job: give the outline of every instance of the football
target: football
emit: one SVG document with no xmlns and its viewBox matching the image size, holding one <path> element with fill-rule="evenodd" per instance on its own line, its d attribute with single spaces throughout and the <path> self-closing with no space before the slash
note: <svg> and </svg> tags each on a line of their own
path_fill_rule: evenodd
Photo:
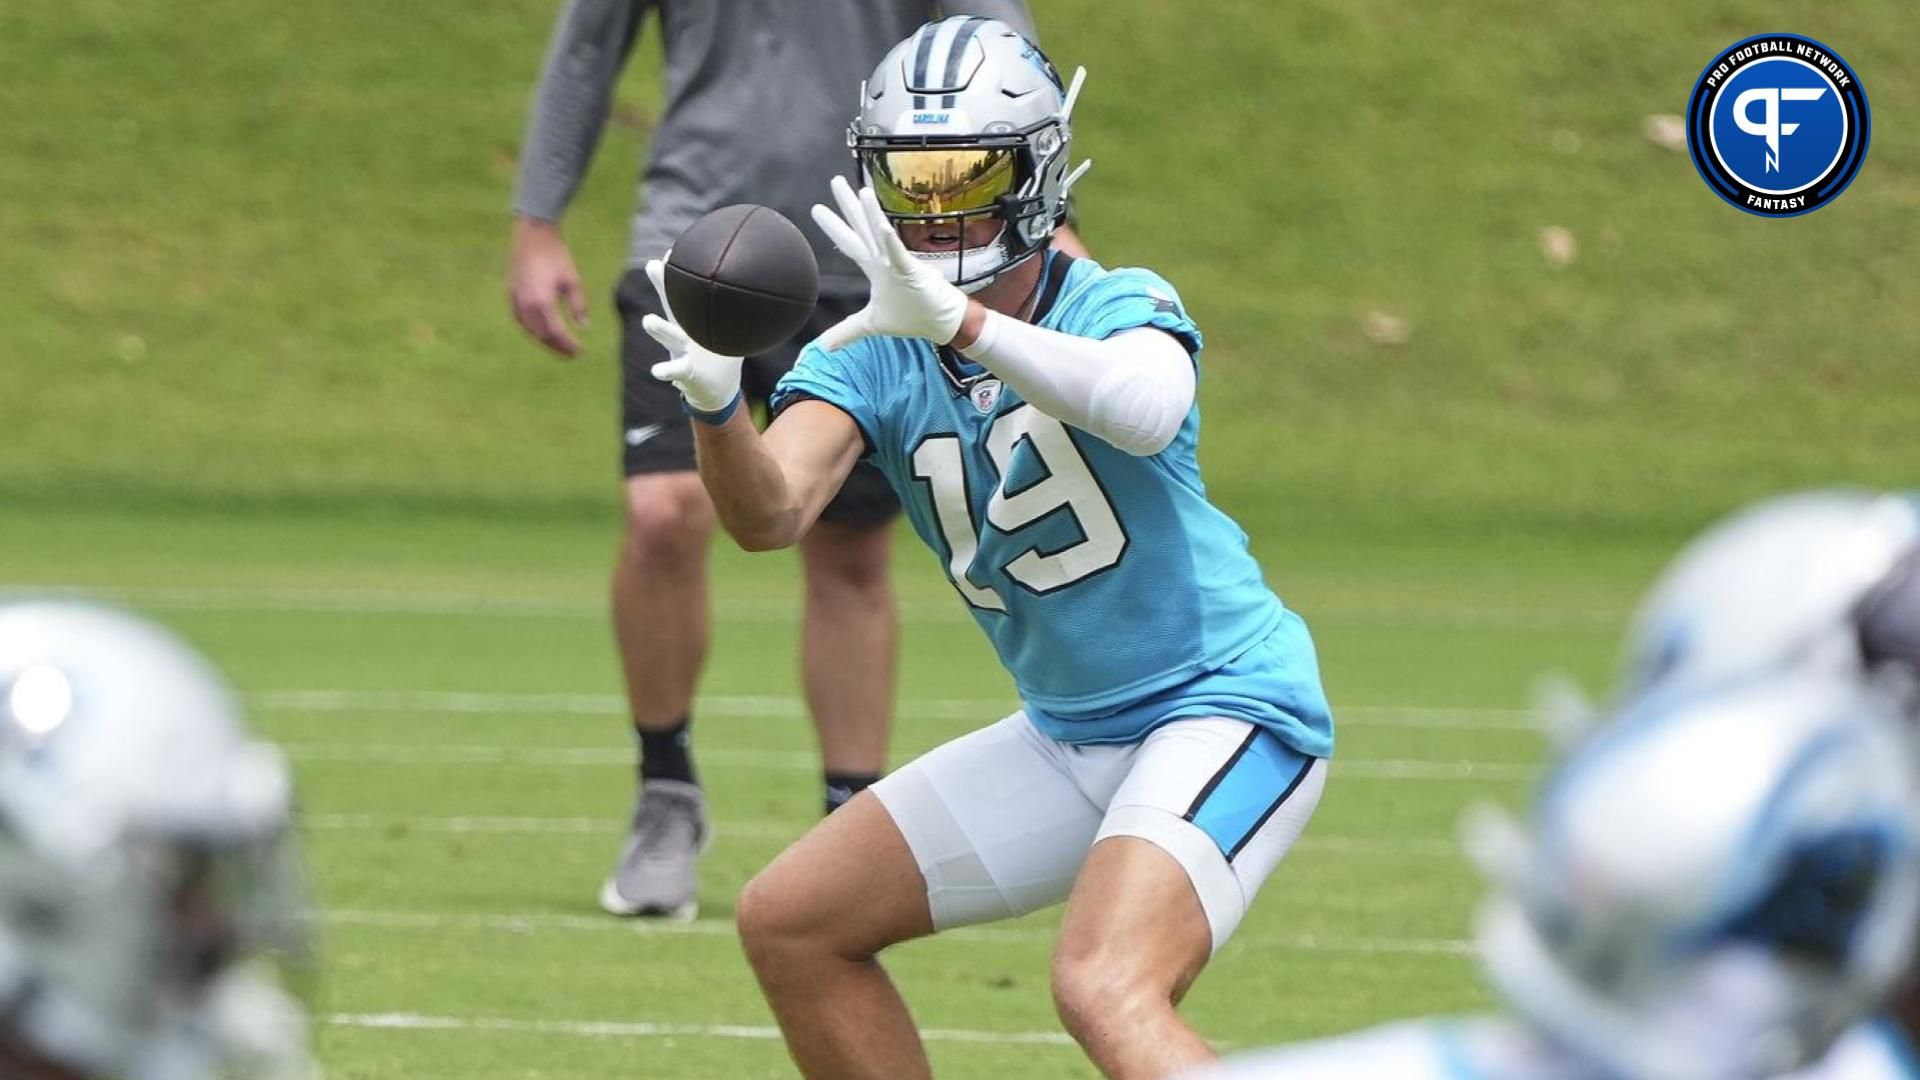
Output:
<svg viewBox="0 0 1920 1080">
<path fill-rule="evenodd" d="M 818 297 L 818 266 L 813 250 L 799 228 L 779 212 L 757 204 L 738 204 L 717 209 L 695 222 L 674 243 L 663 270 L 666 299 L 677 322 L 696 342 L 718 354 L 747 357 L 766 352 L 797 334 L 809 319 Z"/>
</svg>

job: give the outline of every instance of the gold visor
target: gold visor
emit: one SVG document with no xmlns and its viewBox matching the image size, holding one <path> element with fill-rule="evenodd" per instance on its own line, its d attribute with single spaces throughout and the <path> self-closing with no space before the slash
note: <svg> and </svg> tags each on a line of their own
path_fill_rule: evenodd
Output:
<svg viewBox="0 0 1920 1080">
<path fill-rule="evenodd" d="M 868 169 L 879 205 L 890 214 L 930 215 L 984 210 L 994 207 L 999 199 L 1012 191 L 1015 177 L 1014 155 L 1011 149 L 987 149 L 958 147 L 869 152 Z"/>
</svg>

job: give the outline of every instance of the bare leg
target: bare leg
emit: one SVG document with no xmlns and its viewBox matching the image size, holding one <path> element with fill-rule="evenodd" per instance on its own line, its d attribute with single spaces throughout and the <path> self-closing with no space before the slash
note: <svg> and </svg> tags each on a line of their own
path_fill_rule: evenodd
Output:
<svg viewBox="0 0 1920 1080">
<path fill-rule="evenodd" d="M 1212 930 L 1185 871 L 1174 858 L 1147 840 L 1116 835 L 1095 844 L 1072 890 L 1052 966 L 1052 993 L 1062 1022 L 1105 1076 L 1117 1080 L 1149 1080 L 1173 1074 L 1217 1056 L 1178 1015 L 1174 1008 L 1210 957 Z"/>
<path fill-rule="evenodd" d="M 887 525 L 860 528 L 820 521 L 800 542 L 806 575 L 806 596 L 802 651 L 803 676 L 809 710 L 818 733 L 824 770 L 830 773 L 878 775 L 884 771 L 895 689 L 898 629 L 888 567 L 891 530 Z"/>
<path fill-rule="evenodd" d="M 930 1067 L 909 1011 L 875 956 L 888 945 L 933 932 L 925 883 L 904 838 L 878 799 L 869 792 L 860 794 L 797 841 L 748 884 L 738 901 L 736 917 L 742 944 L 800 1071 L 806 1077 L 840 1080 L 915 1080 L 930 1077 Z"/>
<path fill-rule="evenodd" d="M 688 713 L 708 646 L 707 549 L 715 519 L 712 507 L 696 472 L 643 473 L 626 482 L 627 531 L 613 575 L 613 613 L 633 725 L 639 731 L 669 730 Z"/>
</svg>

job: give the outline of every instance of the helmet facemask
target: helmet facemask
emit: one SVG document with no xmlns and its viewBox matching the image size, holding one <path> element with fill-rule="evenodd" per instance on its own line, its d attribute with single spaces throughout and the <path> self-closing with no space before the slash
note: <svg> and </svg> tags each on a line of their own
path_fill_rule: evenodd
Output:
<svg viewBox="0 0 1920 1080">
<path fill-rule="evenodd" d="M 283 978 L 301 974 L 306 932 L 305 897 L 291 834 L 291 778 L 283 754 L 249 736 L 232 692 L 201 658 L 165 633 L 129 617 L 80 604 L 24 603 L 0 606 L 0 1005 L 7 1039 L 23 1051 L 67 1070 L 134 1080 L 167 1080 L 214 1075 L 285 1076 L 304 1073 L 308 1059 L 303 1013 Z"/>
<path fill-rule="evenodd" d="M 256 1050 L 258 1019 L 231 1024 L 235 1004 L 257 1015 L 267 1006 L 299 1016 L 282 987 L 300 991 L 308 960 L 303 883 L 291 835 L 282 828 L 253 834 L 208 836 L 132 829 L 74 866 L 58 867 L 9 849 L 0 864 L 24 873 L 8 888 L 18 924 L 28 909 L 45 912 L 34 926 L 34 984 L 48 990 L 23 999 L 13 1021 L 30 1042 L 59 1061 L 130 1078 L 170 1076 L 185 1064 L 299 1054 L 297 1047 Z"/>
</svg>

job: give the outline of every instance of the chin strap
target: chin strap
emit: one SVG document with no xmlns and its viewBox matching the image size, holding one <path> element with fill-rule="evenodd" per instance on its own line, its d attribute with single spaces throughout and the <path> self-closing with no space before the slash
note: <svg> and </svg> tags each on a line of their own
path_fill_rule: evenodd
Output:
<svg viewBox="0 0 1920 1080">
<path fill-rule="evenodd" d="M 971 295 L 991 284 L 997 277 L 1023 260 L 1014 257 L 1004 231 L 990 243 L 976 248 L 953 251 L 928 252 L 908 250 L 915 260 L 929 265 L 963 292 Z M 984 276 L 968 282 L 960 282 L 961 273 L 976 261 L 992 261 L 993 269 Z"/>
</svg>

